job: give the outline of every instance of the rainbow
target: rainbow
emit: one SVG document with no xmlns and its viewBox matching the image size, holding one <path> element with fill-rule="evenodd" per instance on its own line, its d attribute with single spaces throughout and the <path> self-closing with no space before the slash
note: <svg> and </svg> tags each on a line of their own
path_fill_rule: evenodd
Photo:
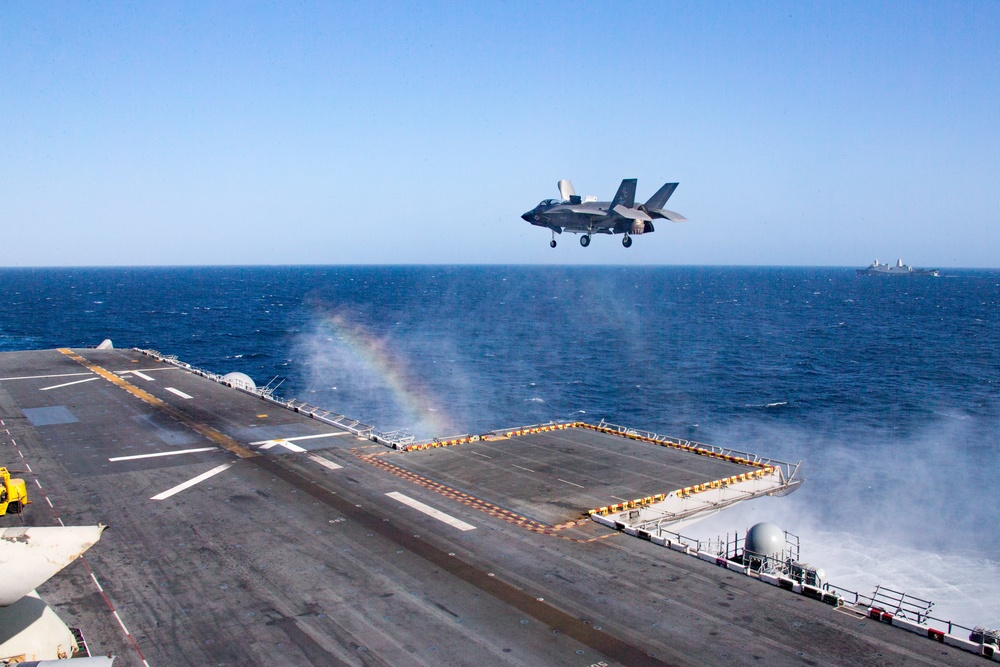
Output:
<svg viewBox="0 0 1000 667">
<path fill-rule="evenodd" d="M 352 361 L 362 373 L 375 379 L 379 389 L 385 389 L 401 412 L 395 421 L 419 437 L 440 437 L 448 434 L 450 427 L 448 419 L 434 407 L 441 404 L 435 400 L 430 390 L 415 379 L 409 371 L 407 361 L 391 348 L 386 339 L 377 336 L 363 326 L 351 321 L 340 312 L 327 312 L 321 315 L 319 322 L 319 333 L 343 346 L 350 353 Z"/>
</svg>

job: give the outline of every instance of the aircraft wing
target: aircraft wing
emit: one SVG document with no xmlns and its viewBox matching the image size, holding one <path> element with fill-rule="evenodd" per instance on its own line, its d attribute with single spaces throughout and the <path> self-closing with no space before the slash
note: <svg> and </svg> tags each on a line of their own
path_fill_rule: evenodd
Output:
<svg viewBox="0 0 1000 667">
<path fill-rule="evenodd" d="M 613 208 L 614 212 L 620 216 L 629 219 L 634 220 L 651 221 L 652 219 L 649 215 L 642 211 L 637 209 L 627 207 L 621 204 L 619 204 Z"/>
<path fill-rule="evenodd" d="M 576 208 L 570 207 L 565 209 L 575 214 L 579 214 L 595 216 L 607 216 L 606 212 L 597 209 L 587 208 Z"/>
</svg>

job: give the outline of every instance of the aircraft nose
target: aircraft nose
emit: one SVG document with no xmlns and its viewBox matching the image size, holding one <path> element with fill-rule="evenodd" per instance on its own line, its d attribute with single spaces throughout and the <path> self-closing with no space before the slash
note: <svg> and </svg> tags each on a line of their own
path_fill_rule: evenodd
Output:
<svg viewBox="0 0 1000 667">
<path fill-rule="evenodd" d="M 531 211 L 524 213 L 521 217 L 522 219 L 526 221 L 531 222 L 533 221 L 533 211 Z"/>
</svg>

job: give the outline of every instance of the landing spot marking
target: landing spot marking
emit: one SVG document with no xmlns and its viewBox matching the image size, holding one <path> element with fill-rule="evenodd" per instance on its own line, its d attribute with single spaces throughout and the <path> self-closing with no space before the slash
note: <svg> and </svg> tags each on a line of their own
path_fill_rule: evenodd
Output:
<svg viewBox="0 0 1000 667">
<path fill-rule="evenodd" d="M 260 447 L 261 450 L 265 450 L 270 449 L 276 446 L 281 446 L 292 452 L 299 453 L 307 451 L 305 449 L 283 439 L 274 439 L 276 440 L 265 441 Z M 250 443 L 254 445 L 258 443 Z"/>
<path fill-rule="evenodd" d="M 139 371 L 132 371 L 132 374 L 141 378 L 147 381 L 154 381 L 154 378 L 151 377 Z"/>
<path fill-rule="evenodd" d="M 474 530 L 476 527 L 453 517 L 423 503 L 398 492 L 390 492 L 385 494 L 401 503 L 419 511 L 429 516 L 454 527 L 462 531 Z"/>
<path fill-rule="evenodd" d="M 182 398 L 187 399 L 192 399 L 193 397 L 177 389 L 170 387 L 166 387 L 165 389 L 170 392 Z"/>
<path fill-rule="evenodd" d="M 235 463 L 231 462 L 219 466 L 183 483 L 165 491 L 152 497 L 151 500 L 163 500 L 189 488 L 209 478 L 226 470 Z"/>
<path fill-rule="evenodd" d="M 513 467 L 521 469 L 530 472 L 534 473 L 537 472 L 533 470 L 525 467 L 520 466 L 516 464 L 511 464 Z"/>
<path fill-rule="evenodd" d="M 100 379 L 100 378 L 95 376 L 81 380 L 61 384 L 38 389 L 40 391 L 46 391 L 65 387 L 78 384 L 89 382 Z"/>
<path fill-rule="evenodd" d="M 580 488 L 586 488 L 581 485 L 559 478 L 558 479 L 557 477 L 558 481 Z"/>
<path fill-rule="evenodd" d="M 344 436 L 350 433 L 346 431 L 341 432 L 335 432 L 309 435 L 284 438 L 280 438 L 269 440 L 259 441 L 248 443 L 251 445 L 267 445 L 271 443 L 279 443 L 320 438 Z"/>
<path fill-rule="evenodd" d="M 312 454 L 308 456 L 308 458 L 322 466 L 327 468 L 331 470 L 337 470 L 342 468 L 343 466 L 337 464 L 322 456 L 316 454 Z"/>
<path fill-rule="evenodd" d="M 111 462 L 123 461 L 139 459 L 177 455 L 217 450 L 217 447 L 207 447 L 203 448 L 199 448 L 165 452 L 117 457 L 107 459 Z"/>
</svg>

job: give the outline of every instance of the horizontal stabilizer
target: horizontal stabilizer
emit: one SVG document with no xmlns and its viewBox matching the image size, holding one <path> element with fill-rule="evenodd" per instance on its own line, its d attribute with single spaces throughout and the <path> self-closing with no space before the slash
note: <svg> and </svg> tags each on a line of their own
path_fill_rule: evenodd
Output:
<svg viewBox="0 0 1000 667">
<path fill-rule="evenodd" d="M 633 220 L 651 221 L 653 219 L 644 212 L 638 209 L 628 208 L 622 205 L 618 205 L 613 208 L 615 213 L 622 217 Z"/>
<path fill-rule="evenodd" d="M 664 209 L 659 209 L 655 210 L 651 209 L 648 211 L 656 218 L 663 218 L 673 222 L 685 222 L 688 220 L 684 216 L 676 212 Z"/>
<path fill-rule="evenodd" d="M 96 526 L 68 527 L 59 526 L 41 527 L 9 528 L 0 529 L 0 564 L 4 574 L 0 579 L 0 607 L 13 604 L 72 562 L 99 540 L 106 526 L 100 524 Z"/>
<path fill-rule="evenodd" d="M 645 203 L 644 207 L 648 210 L 660 209 L 664 206 L 680 183 L 666 183 Z"/>
</svg>

